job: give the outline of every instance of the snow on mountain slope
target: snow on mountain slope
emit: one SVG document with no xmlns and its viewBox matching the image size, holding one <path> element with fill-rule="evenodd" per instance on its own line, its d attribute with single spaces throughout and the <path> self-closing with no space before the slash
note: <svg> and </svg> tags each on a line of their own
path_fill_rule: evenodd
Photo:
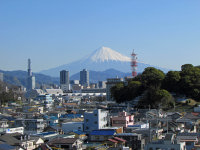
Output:
<svg viewBox="0 0 200 150">
<path fill-rule="evenodd" d="M 87 60 L 91 60 L 95 62 L 100 62 L 109 61 L 113 60 L 111 61 L 117 61 L 128 62 L 132 60 L 130 58 L 119 53 L 115 51 L 110 48 L 106 47 L 105 48 L 104 46 L 96 50 L 90 55 L 85 59 Z"/>
<path fill-rule="evenodd" d="M 46 70 L 41 71 L 40 73 L 56 77 L 59 77 L 59 72 L 62 70 L 68 70 L 70 74 L 70 76 L 74 74 L 79 72 L 85 68 L 85 69 L 95 71 L 104 71 L 112 68 L 119 71 L 126 73 L 131 73 L 131 68 L 130 64 L 131 58 L 130 58 L 119 53 L 107 47 L 101 47 L 93 52 L 89 55 L 81 59 L 71 63 L 59 66 L 55 68 L 53 68 Z M 140 72 L 141 72 L 145 69 L 144 68 L 152 66 L 152 65 L 142 63 L 138 62 L 138 67 L 137 71 Z M 160 70 L 164 70 L 163 68 Z M 158 67 L 157 67 L 155 68 L 160 68 Z"/>
</svg>

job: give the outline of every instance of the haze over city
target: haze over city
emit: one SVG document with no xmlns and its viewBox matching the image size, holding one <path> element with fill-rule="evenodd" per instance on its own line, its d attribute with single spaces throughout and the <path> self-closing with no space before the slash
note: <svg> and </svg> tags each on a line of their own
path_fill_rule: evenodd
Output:
<svg viewBox="0 0 200 150">
<path fill-rule="evenodd" d="M 0 62 L 2 70 L 27 70 L 27 59 L 31 57 L 32 63 L 32 70 L 36 72 L 72 62 L 82 58 L 102 46 L 106 46 L 111 48 L 122 54 L 130 57 L 133 48 L 138 55 L 139 61 L 165 68 L 180 70 L 181 65 L 188 63 L 195 65 L 199 65 L 198 56 L 200 55 L 199 46 L 199 29 L 200 23 L 199 19 L 200 11 L 200 1 L 196 0 L 191 1 L 183 0 L 170 0 L 166 1 L 154 0 L 134 0 L 121 1 L 115 0 L 103 0 L 99 1 L 87 0 L 82 1 L 80 0 L 67 1 L 63 0 L 58 1 L 48 0 L 39 1 L 13 0 L 0 0 Z"/>
</svg>

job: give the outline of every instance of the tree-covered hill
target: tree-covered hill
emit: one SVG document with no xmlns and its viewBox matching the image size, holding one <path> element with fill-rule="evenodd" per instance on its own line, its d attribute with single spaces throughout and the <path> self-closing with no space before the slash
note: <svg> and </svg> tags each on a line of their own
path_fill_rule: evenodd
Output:
<svg viewBox="0 0 200 150">
<path fill-rule="evenodd" d="M 194 66 L 190 64 L 186 64 L 181 66 L 181 71 L 170 71 L 165 74 L 160 70 L 152 67 L 149 67 L 144 70 L 142 74 L 139 75 L 135 78 L 129 81 L 128 84 L 121 84 L 123 83 L 118 84 L 111 88 L 111 93 L 115 100 L 119 103 L 132 100 L 138 96 L 142 95 L 138 107 L 143 107 L 150 106 L 153 108 L 157 108 L 161 106 L 163 108 L 168 108 L 173 107 L 175 102 L 173 96 L 170 94 L 173 93 L 177 96 L 183 95 L 190 98 L 197 100 L 195 101 L 200 101 L 200 68 Z"/>
</svg>

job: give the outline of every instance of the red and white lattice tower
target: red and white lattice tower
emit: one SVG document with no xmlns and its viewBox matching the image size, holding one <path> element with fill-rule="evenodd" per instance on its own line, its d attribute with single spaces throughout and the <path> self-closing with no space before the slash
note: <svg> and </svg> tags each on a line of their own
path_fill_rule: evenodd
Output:
<svg viewBox="0 0 200 150">
<path fill-rule="evenodd" d="M 132 56 L 131 61 L 132 73 L 132 77 L 136 77 L 137 75 L 137 57 L 135 56 L 137 56 L 134 52 L 134 48 L 133 51 L 131 55 Z"/>
</svg>

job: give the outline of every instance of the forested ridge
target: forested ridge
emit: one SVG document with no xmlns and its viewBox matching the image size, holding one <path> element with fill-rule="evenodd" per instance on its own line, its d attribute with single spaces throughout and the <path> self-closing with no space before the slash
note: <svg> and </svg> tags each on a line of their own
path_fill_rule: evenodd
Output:
<svg viewBox="0 0 200 150">
<path fill-rule="evenodd" d="M 156 108 L 160 107 L 165 108 L 170 108 L 174 106 L 175 102 L 175 100 L 172 94 L 178 97 L 179 96 L 183 96 L 194 99 L 199 102 L 200 102 L 200 67 L 198 66 L 194 66 L 191 64 L 185 64 L 181 66 L 181 71 L 170 71 L 165 74 L 161 70 L 151 67 L 146 68 L 143 72 L 136 77 L 127 82 L 117 84 L 113 87 L 111 88 L 111 92 L 112 98 L 113 96 L 117 103 L 121 103 L 123 102 L 132 100 L 137 97 L 140 96 L 140 100 L 138 106 L 139 107 L 144 107 L 149 106 L 152 108 Z"/>
</svg>

